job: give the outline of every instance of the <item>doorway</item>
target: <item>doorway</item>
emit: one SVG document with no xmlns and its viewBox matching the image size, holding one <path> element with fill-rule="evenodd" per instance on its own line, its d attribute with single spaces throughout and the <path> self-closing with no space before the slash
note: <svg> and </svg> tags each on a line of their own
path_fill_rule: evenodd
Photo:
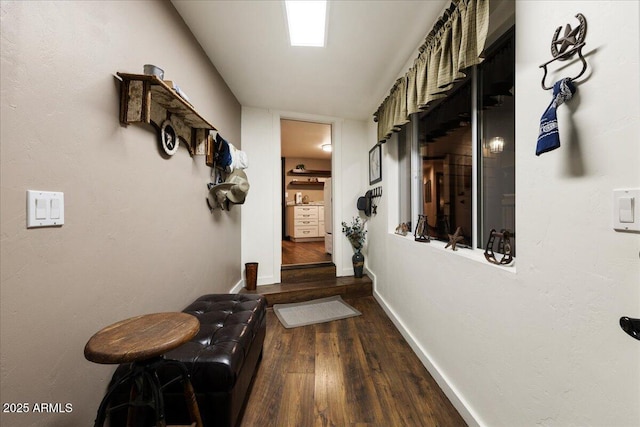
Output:
<svg viewBox="0 0 640 427">
<path fill-rule="evenodd" d="M 281 166 L 282 188 L 282 267 L 315 264 L 332 264 L 333 233 L 331 185 L 331 171 L 332 125 L 299 120 L 281 119 Z"/>
</svg>

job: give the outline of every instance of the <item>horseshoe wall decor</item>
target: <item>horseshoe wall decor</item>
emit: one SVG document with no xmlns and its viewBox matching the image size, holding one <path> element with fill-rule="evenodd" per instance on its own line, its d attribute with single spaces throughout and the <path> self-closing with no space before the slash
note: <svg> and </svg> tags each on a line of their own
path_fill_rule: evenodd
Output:
<svg viewBox="0 0 640 427">
<path fill-rule="evenodd" d="M 577 79 L 583 75 L 587 68 L 587 63 L 582 53 L 582 49 L 585 44 L 584 40 L 586 36 L 587 22 L 583 14 L 579 13 L 575 16 L 580 23 L 574 29 L 568 22 L 564 28 L 564 33 L 561 37 L 562 26 L 557 27 L 551 42 L 551 51 L 553 58 L 539 67 L 544 69 L 544 73 L 541 84 L 543 89 L 548 90 L 552 89 L 554 85 L 547 87 L 545 82 L 548 71 L 547 66 L 551 63 L 558 60 L 563 61 L 571 58 L 577 53 L 583 65 L 582 69 L 579 74 L 571 79 L 572 81 Z"/>
</svg>

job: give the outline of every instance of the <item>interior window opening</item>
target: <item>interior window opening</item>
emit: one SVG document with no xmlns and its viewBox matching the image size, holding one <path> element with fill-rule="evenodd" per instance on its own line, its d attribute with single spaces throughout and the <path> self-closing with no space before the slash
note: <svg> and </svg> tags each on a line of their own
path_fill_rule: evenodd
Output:
<svg viewBox="0 0 640 427">
<path fill-rule="evenodd" d="M 485 249 L 493 230 L 499 233 L 507 231 L 510 238 L 511 255 L 515 256 L 515 91 L 514 83 L 515 67 L 515 30 L 511 28 L 486 50 L 485 60 L 449 91 L 447 96 L 437 101 L 426 111 L 419 114 L 417 120 L 419 168 L 419 214 L 426 216 L 429 237 L 447 242 L 457 230 L 463 239 L 457 246 L 471 248 L 475 241 L 476 248 Z M 410 178 L 401 171 L 400 187 L 410 187 Z M 405 137 L 399 139 L 399 153 L 406 149 Z M 497 253 L 501 248 L 493 248 Z"/>
<path fill-rule="evenodd" d="M 453 234 L 460 226 L 460 235 L 464 240 L 458 243 L 458 246 L 468 246 L 472 243 L 473 225 L 473 195 L 472 184 L 473 154 L 471 118 L 471 82 L 469 78 L 459 84 L 458 88 L 439 104 L 420 117 L 418 127 L 422 173 L 423 200 L 422 214 L 426 216 L 430 237 L 448 242 L 449 234 Z"/>
<path fill-rule="evenodd" d="M 514 83 L 515 67 L 515 33 L 511 29 L 495 43 L 489 49 L 485 60 L 479 68 L 478 75 L 479 94 L 478 99 L 479 146 L 480 162 L 479 209 L 479 233 L 478 247 L 485 248 L 492 230 L 499 232 L 504 230 L 510 233 L 511 255 L 515 256 L 516 249 L 515 228 L 515 91 Z"/>
</svg>

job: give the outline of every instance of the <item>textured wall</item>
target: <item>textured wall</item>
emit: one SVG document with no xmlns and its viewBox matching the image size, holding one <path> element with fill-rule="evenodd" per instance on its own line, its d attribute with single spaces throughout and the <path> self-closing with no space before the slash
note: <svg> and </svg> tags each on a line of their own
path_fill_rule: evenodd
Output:
<svg viewBox="0 0 640 427">
<path fill-rule="evenodd" d="M 141 73 L 144 63 L 156 64 L 165 69 L 165 77 L 179 83 L 199 110 L 228 139 L 240 147 L 240 106 L 169 2 L 4 2 L 0 4 L 1 50 L 1 335 L 1 403 L 71 403 L 71 413 L 0 414 L 2 426 L 78 426 L 91 424 L 113 367 L 96 365 L 83 359 L 83 347 L 92 334 L 101 328 L 120 319 L 149 312 L 179 310 L 202 293 L 227 292 L 240 280 L 240 209 L 211 215 L 205 204 L 210 171 L 202 156 L 191 157 L 183 147 L 171 158 L 162 158 L 153 128 L 137 125 L 121 126 L 118 119 L 119 101 L 118 83 L 112 75 L 117 71 Z M 26 189 L 63 191 L 65 195 L 65 225 L 59 228 L 26 229 Z"/>
<path fill-rule="evenodd" d="M 517 1 L 516 6 L 516 205 L 518 254 L 515 267 L 502 269 L 486 263 L 480 251 L 445 250 L 442 243 L 421 244 L 388 232 L 398 222 L 393 194 L 396 182 L 393 148 L 386 143 L 384 193 L 376 219 L 369 222 L 368 266 L 376 275 L 376 292 L 420 356 L 471 425 L 502 426 L 640 426 L 640 345 L 621 330 L 617 320 L 624 315 L 640 317 L 640 235 L 615 232 L 612 228 L 612 189 L 623 187 L 640 187 L 640 151 L 639 25 L 639 2 L 561 2 Z M 575 98 L 559 108 L 562 148 L 536 158 L 535 148 L 540 116 L 550 101 L 550 93 L 541 89 L 539 65 L 550 58 L 549 44 L 557 26 L 578 25 L 574 16 L 581 11 L 588 21 L 586 53 L 589 66 L 588 79 L 579 85 Z M 548 79 L 553 80 L 579 72 L 580 63 L 572 63 Z M 371 126 L 371 141 L 376 127 Z"/>
</svg>

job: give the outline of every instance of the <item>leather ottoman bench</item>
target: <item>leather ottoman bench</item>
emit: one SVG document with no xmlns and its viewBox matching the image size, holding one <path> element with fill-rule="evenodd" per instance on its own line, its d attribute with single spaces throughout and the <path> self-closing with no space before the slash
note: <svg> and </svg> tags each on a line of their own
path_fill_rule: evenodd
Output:
<svg viewBox="0 0 640 427">
<path fill-rule="evenodd" d="M 200 319 L 200 330 L 192 340 L 165 354 L 166 359 L 177 360 L 185 364 L 190 374 L 192 384 L 195 391 L 202 419 L 205 427 L 234 427 L 237 423 L 245 402 L 255 371 L 262 356 L 262 349 L 266 331 L 266 298 L 260 295 L 250 294 L 209 294 L 199 298 L 182 311 Z M 168 385 L 164 392 L 165 412 L 168 423 L 184 423 L 188 416 L 182 388 L 180 383 Z M 164 384 L 179 373 L 173 368 L 159 369 L 160 380 Z M 126 411 L 113 411 L 111 422 L 112 427 L 120 426 L 120 417 L 126 419 Z M 127 372 L 128 366 L 123 364 L 115 371 L 112 383 Z M 120 402 L 128 399 L 128 389 L 122 389 L 119 398 Z M 117 412 L 125 412 L 117 417 Z"/>
</svg>

